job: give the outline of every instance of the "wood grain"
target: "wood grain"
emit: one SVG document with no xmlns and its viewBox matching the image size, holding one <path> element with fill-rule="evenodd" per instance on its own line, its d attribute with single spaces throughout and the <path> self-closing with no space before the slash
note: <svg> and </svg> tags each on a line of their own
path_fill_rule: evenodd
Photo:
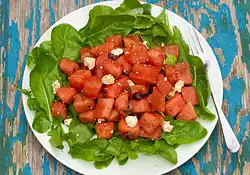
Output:
<svg viewBox="0 0 250 175">
<path fill-rule="evenodd" d="M 240 152 L 231 155 L 227 150 L 224 142 L 220 125 L 217 125 L 212 135 L 208 141 L 198 153 L 191 159 L 183 165 L 168 174 L 250 174 L 250 152 L 249 148 L 250 142 L 249 136 L 250 126 L 250 37 L 250 1 L 246 0 L 184 0 L 176 0 L 164 1 L 150 0 L 148 2 L 160 5 L 180 15 L 196 27 L 208 41 L 217 57 L 222 73 L 224 89 L 223 105 L 223 109 L 241 144 Z M 32 174 L 36 175 L 45 174 L 77 174 L 56 160 L 45 151 L 36 139 L 28 126 L 22 106 L 21 98 L 21 94 L 16 90 L 16 86 L 21 86 L 22 77 L 27 57 L 32 48 L 44 32 L 59 19 L 74 10 L 97 1 L 85 0 L 0 0 L 0 22 L 1 26 L 0 31 L 0 109 L 0 175 L 11 174 Z"/>
</svg>

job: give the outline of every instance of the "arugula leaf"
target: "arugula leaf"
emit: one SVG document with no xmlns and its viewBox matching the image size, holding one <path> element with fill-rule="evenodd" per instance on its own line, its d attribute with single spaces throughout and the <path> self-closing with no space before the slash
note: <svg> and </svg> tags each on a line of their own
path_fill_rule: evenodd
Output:
<svg viewBox="0 0 250 175">
<path fill-rule="evenodd" d="M 52 146 L 54 146 L 59 149 L 63 149 L 64 148 L 63 143 L 64 131 L 62 127 L 63 117 L 59 116 L 61 117 L 55 118 L 53 120 L 53 124 L 50 132 L 48 132 L 48 136 L 51 136 L 50 140 L 49 140 Z"/>
<path fill-rule="evenodd" d="M 175 55 L 167 54 L 166 58 L 166 62 L 165 63 L 169 65 L 173 65 L 176 64 L 177 60 L 178 59 L 174 56 Z"/>
<path fill-rule="evenodd" d="M 161 138 L 166 140 L 165 141 L 170 145 L 181 144 L 185 144 L 194 142 L 201 139 L 205 137 L 207 133 L 207 131 L 199 122 L 195 121 L 190 121 L 192 120 L 187 121 L 183 120 L 171 120 L 171 126 L 172 124 L 174 126 L 173 130 L 169 133 L 165 132 L 162 133 Z"/>
<path fill-rule="evenodd" d="M 215 119 L 215 116 L 205 105 L 202 94 L 201 93 L 201 92 L 196 89 L 196 93 L 198 97 L 199 101 L 199 104 L 195 106 L 195 110 L 198 116 L 202 118 L 207 120 L 211 120 Z"/>
<path fill-rule="evenodd" d="M 156 21 L 157 20 L 161 23 L 166 24 L 164 25 L 169 25 L 168 22 L 166 14 L 166 11 L 164 7 L 162 11 L 159 15 L 159 16 L 156 17 Z"/>
<path fill-rule="evenodd" d="M 40 52 L 39 58 L 37 63 L 34 69 L 31 71 L 30 76 L 30 87 L 33 94 L 36 99 L 37 102 L 42 109 L 46 111 L 47 115 L 48 115 L 49 121 L 52 121 L 51 106 L 55 96 L 53 93 L 52 84 L 55 80 L 59 79 L 58 62 L 47 55 L 43 52 Z"/>
<path fill-rule="evenodd" d="M 76 29 L 70 25 L 68 24 L 61 24 L 57 26 L 52 30 L 51 38 L 52 44 L 53 50 L 54 48 L 55 53 L 59 58 L 59 59 L 63 58 L 67 58 L 71 60 L 79 60 L 80 58 L 80 52 L 81 44 L 82 40 L 80 35 Z"/>
<path fill-rule="evenodd" d="M 37 110 L 36 109 L 35 116 L 35 117 L 32 124 L 32 128 L 36 130 L 37 132 L 42 133 L 46 132 L 47 131 L 51 128 L 51 123 L 47 116 L 45 111 L 41 109 Z"/>
<path fill-rule="evenodd" d="M 144 12 L 144 9 L 140 2 L 138 1 L 124 0 L 122 4 L 118 7 L 115 10 L 114 14 L 141 14 Z"/>
</svg>

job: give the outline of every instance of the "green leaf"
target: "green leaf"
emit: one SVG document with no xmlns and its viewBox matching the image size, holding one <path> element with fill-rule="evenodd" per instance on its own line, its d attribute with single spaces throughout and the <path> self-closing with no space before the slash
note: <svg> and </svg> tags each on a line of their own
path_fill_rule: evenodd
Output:
<svg viewBox="0 0 250 175">
<path fill-rule="evenodd" d="M 175 55 L 167 54 L 166 58 L 166 62 L 165 63 L 169 65 L 173 65 L 176 64 L 177 60 L 178 59 L 174 56 Z"/>
<path fill-rule="evenodd" d="M 32 128 L 36 130 L 37 132 L 42 133 L 43 133 L 49 130 L 51 126 L 51 123 L 46 114 L 46 112 L 41 109 L 39 111 L 38 109 L 35 113 L 35 117 L 32 124 Z"/>
<path fill-rule="evenodd" d="M 25 89 L 21 89 L 21 88 L 17 86 L 16 89 L 22 93 L 23 94 L 29 97 L 30 97 L 32 92 L 29 90 Z"/>
<path fill-rule="evenodd" d="M 38 62 L 38 60 L 40 57 L 41 49 L 39 47 L 35 47 L 29 54 L 27 60 L 26 65 L 27 63 L 27 65 L 31 70 L 35 67 L 37 62 Z M 42 54 L 43 56 L 43 53 Z"/>
<path fill-rule="evenodd" d="M 151 8 L 152 8 L 151 4 L 142 4 L 143 10 L 143 14 L 146 15 L 150 15 L 151 17 Z"/>
<path fill-rule="evenodd" d="M 116 11 L 113 13 L 117 15 L 118 14 L 142 14 L 144 11 L 143 7 L 139 1 L 131 0 L 124 0 L 122 4 L 114 10 Z"/>
<path fill-rule="evenodd" d="M 82 43 L 81 37 L 77 30 L 75 28 L 68 24 L 61 24 L 53 28 L 51 36 L 52 46 L 55 52 L 59 59 L 63 58 L 67 58 L 71 60 L 78 60 L 80 59 L 80 55 L 81 41 Z"/>
<path fill-rule="evenodd" d="M 202 94 L 201 93 L 201 92 L 196 89 L 196 93 L 198 97 L 199 101 L 199 104 L 195 106 L 195 110 L 198 116 L 203 119 L 207 120 L 211 120 L 215 119 L 215 116 L 205 105 Z"/>
<path fill-rule="evenodd" d="M 51 106 L 55 95 L 53 94 L 52 83 L 57 80 L 59 79 L 58 62 L 44 53 L 45 52 L 40 52 L 40 53 L 37 64 L 36 65 L 33 69 L 30 74 L 30 87 L 33 94 L 36 99 L 37 102 L 42 109 L 46 111 L 49 120 L 52 121 Z"/>
<path fill-rule="evenodd" d="M 162 11 L 159 15 L 159 16 L 156 17 L 157 20 L 162 23 L 166 25 L 169 25 L 168 22 L 166 14 L 166 11 L 164 7 Z"/>
<path fill-rule="evenodd" d="M 161 140 L 159 141 L 155 141 L 155 143 L 158 143 L 158 146 L 157 146 L 160 150 L 161 151 L 160 155 L 171 162 L 171 163 L 176 164 L 177 162 L 177 154 L 174 147 L 168 145 L 165 141 Z"/>
<path fill-rule="evenodd" d="M 41 109 L 35 98 L 29 97 L 27 101 L 27 104 L 30 110 L 33 111 L 37 111 Z"/>
<path fill-rule="evenodd" d="M 63 149 L 64 148 L 63 143 L 64 133 L 65 135 L 63 128 L 62 129 L 62 124 L 63 120 L 64 120 L 62 116 L 61 116 L 57 118 L 54 118 L 53 120 L 53 124 L 50 132 L 48 132 L 48 136 L 51 136 L 50 140 L 49 140 L 52 146 L 53 146 L 59 149 Z"/>
<path fill-rule="evenodd" d="M 176 120 L 172 120 L 171 123 L 174 127 L 172 131 L 170 133 L 164 132 L 162 134 L 161 138 L 165 139 L 165 140 L 169 145 L 182 144 L 186 144 L 194 142 L 199 140 L 205 137 L 207 133 L 207 131 L 199 122 L 195 121 Z"/>
<path fill-rule="evenodd" d="M 113 157 L 109 159 L 104 161 L 95 161 L 94 164 L 95 168 L 100 169 L 102 169 L 108 167 L 111 163 L 113 161 L 114 157 Z"/>
</svg>

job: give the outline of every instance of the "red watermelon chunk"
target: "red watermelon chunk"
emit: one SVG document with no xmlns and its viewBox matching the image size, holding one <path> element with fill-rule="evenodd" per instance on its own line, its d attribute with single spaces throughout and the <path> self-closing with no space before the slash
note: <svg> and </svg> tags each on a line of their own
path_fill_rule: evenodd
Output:
<svg viewBox="0 0 250 175">
<path fill-rule="evenodd" d="M 196 120 L 197 116 L 196 112 L 195 111 L 194 107 L 191 102 L 188 102 L 182 109 L 180 113 L 179 114 L 176 119 L 179 120 Z"/>
<path fill-rule="evenodd" d="M 174 91 L 173 90 L 173 87 L 169 81 L 168 81 L 166 77 L 165 78 L 162 74 L 158 74 L 157 76 L 156 85 L 157 88 L 161 93 L 162 94 L 165 96 L 168 96 L 170 92 Z"/>
<path fill-rule="evenodd" d="M 189 86 L 187 87 L 183 87 L 182 89 L 182 93 L 181 91 L 182 96 L 186 103 L 190 102 L 193 104 L 191 105 L 196 105 L 198 104 L 198 100 L 195 88 L 193 86 Z"/>
<path fill-rule="evenodd" d="M 177 115 L 182 109 L 185 105 L 185 102 L 180 94 L 176 93 L 175 95 L 168 100 L 165 104 L 165 113 L 168 115 L 173 117 Z"/>
</svg>

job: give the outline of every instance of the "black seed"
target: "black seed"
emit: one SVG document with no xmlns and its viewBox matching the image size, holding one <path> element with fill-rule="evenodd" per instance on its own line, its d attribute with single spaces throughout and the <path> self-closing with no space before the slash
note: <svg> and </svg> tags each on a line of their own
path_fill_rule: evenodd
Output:
<svg viewBox="0 0 250 175">
<path fill-rule="evenodd" d="M 153 90 L 153 89 L 155 86 L 155 84 L 150 84 L 152 85 L 149 85 L 148 93 L 151 94 L 152 94 Z"/>
<path fill-rule="evenodd" d="M 164 75 L 165 75 L 165 73 L 163 69 L 161 69 L 160 73 Z"/>
</svg>

